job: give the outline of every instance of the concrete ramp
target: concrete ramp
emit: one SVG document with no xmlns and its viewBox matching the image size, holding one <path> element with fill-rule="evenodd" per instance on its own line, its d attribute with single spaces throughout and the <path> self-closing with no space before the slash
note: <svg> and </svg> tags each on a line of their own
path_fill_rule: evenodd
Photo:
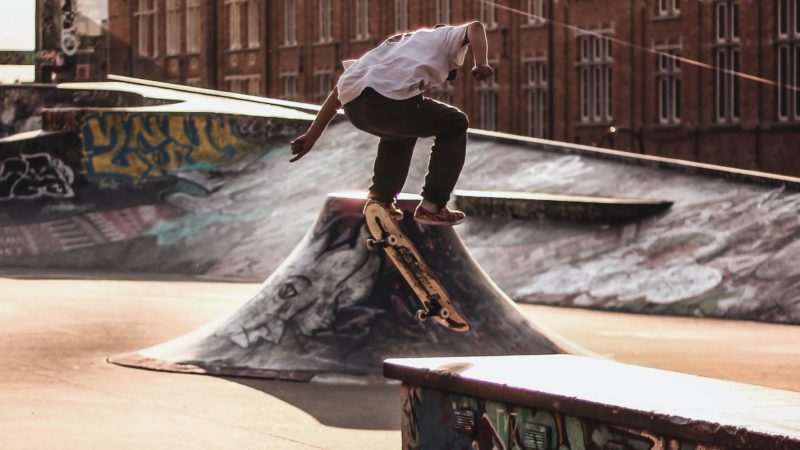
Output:
<svg viewBox="0 0 800 450">
<path fill-rule="evenodd" d="M 382 251 L 369 252 L 364 243 L 368 235 L 362 210 L 366 195 L 360 194 L 330 194 L 313 227 L 281 266 L 267 279 L 259 293 L 231 316 L 173 341 L 137 352 L 110 357 L 109 362 L 127 366 L 170 371 L 307 380 L 324 374 L 379 375 L 383 359 L 390 357 L 453 355 L 548 354 L 581 351 L 541 328 L 534 326 L 520 314 L 513 303 L 478 266 L 451 227 L 429 227 L 418 225 L 410 216 L 419 198 L 403 195 L 398 205 L 408 213 L 401 226 L 447 289 L 460 311 L 473 325 L 469 333 L 457 333 L 443 328 L 431 320 L 421 323 L 413 318 L 418 305 L 414 294 Z"/>
</svg>

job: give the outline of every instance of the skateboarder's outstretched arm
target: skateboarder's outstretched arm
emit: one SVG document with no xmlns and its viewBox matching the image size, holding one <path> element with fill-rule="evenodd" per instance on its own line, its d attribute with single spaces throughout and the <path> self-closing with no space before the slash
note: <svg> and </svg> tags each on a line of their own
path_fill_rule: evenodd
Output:
<svg viewBox="0 0 800 450">
<path fill-rule="evenodd" d="M 336 114 L 338 109 L 342 106 L 338 98 L 338 92 L 336 86 L 328 96 L 308 130 L 302 135 L 294 139 L 291 143 L 291 152 L 292 156 L 289 162 L 295 162 L 301 158 L 312 149 L 315 143 L 330 122 Z"/>
<path fill-rule="evenodd" d="M 492 68 L 488 63 L 488 47 L 485 29 L 481 22 L 477 21 L 470 24 L 467 30 L 466 40 L 470 45 L 474 57 L 475 65 L 471 72 L 472 76 L 478 80 L 483 81 L 492 76 L 494 72 Z"/>
</svg>

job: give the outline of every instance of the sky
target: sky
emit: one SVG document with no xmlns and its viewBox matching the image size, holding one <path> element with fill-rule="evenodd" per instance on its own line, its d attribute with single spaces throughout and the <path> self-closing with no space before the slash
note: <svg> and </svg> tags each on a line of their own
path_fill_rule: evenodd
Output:
<svg viewBox="0 0 800 450">
<path fill-rule="evenodd" d="M 17 0 L 3 5 L 3 12 L 0 16 L 0 50 L 22 51 L 35 49 L 35 2 L 31 0 Z M 0 65 L 0 83 L 12 83 L 16 81 L 33 81 L 35 74 L 34 66 L 18 66 Z"/>
<path fill-rule="evenodd" d="M 13 1 L 5 1 L 0 16 L 0 50 L 34 50 L 35 46 L 35 0 L 15 0 Z"/>
</svg>

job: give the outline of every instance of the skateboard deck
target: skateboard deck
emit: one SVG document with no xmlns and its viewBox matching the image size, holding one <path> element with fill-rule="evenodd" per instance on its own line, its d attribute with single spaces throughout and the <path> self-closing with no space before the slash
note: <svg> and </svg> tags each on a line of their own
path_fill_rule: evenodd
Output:
<svg viewBox="0 0 800 450">
<path fill-rule="evenodd" d="M 373 238 L 367 240 L 367 247 L 371 250 L 377 247 L 381 247 L 395 264 L 402 276 L 420 300 L 422 307 L 416 314 L 417 320 L 424 320 L 430 317 L 443 326 L 454 331 L 465 332 L 470 330 L 469 322 L 465 320 L 455 308 L 449 296 L 437 278 L 408 238 L 401 232 L 397 224 L 391 217 L 386 209 L 375 203 L 366 206 L 365 213 L 368 229 Z"/>
</svg>

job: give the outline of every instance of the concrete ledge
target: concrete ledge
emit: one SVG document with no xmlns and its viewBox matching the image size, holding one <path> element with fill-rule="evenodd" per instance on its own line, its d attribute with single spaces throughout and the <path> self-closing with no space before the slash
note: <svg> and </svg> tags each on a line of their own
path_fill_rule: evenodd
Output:
<svg viewBox="0 0 800 450">
<path fill-rule="evenodd" d="M 525 146 L 539 150 L 570 154 L 577 154 L 644 166 L 673 169 L 686 173 L 692 173 L 703 174 L 721 178 L 761 185 L 774 186 L 784 186 L 796 190 L 800 190 L 800 178 L 763 172 L 664 157 L 640 154 L 563 142 L 476 129 L 469 129 L 470 138 L 485 140 L 521 146 Z"/>
<path fill-rule="evenodd" d="M 454 194 L 458 207 L 470 215 L 483 216 L 511 219 L 533 219 L 538 220 L 547 219 L 607 223 L 623 223 L 640 220 L 644 218 L 667 210 L 672 206 L 672 202 L 664 200 L 646 199 L 594 197 L 537 193 L 493 191 L 456 190 Z"/>
<path fill-rule="evenodd" d="M 779 390 L 570 355 L 391 359 L 384 363 L 384 376 L 404 381 L 402 427 L 404 448 L 464 448 L 475 443 L 491 442 L 509 448 L 526 440 L 537 443 L 532 448 L 647 448 L 716 449 L 735 448 L 758 449 L 800 449 L 800 393 Z"/>
</svg>

